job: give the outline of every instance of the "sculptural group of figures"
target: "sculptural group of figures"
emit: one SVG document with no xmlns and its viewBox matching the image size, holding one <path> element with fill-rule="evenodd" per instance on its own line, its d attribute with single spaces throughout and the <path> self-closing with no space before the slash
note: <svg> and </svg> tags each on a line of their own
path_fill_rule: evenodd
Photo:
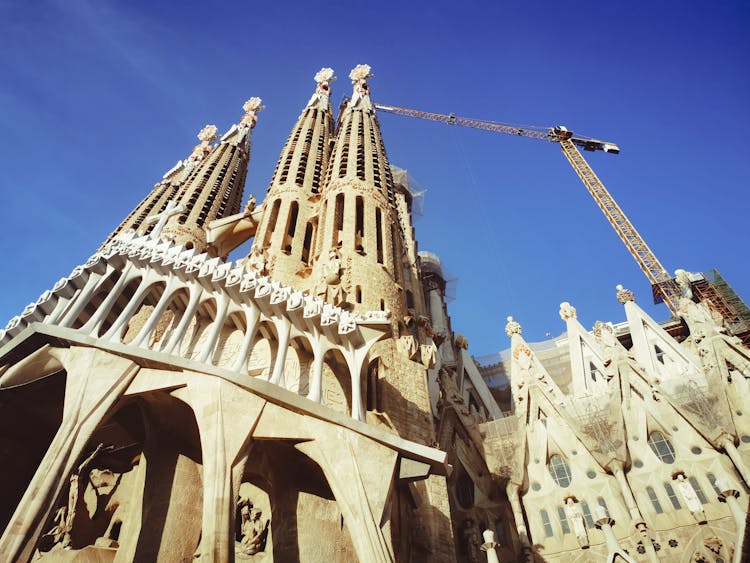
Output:
<svg viewBox="0 0 750 563">
<path fill-rule="evenodd" d="M 83 460 L 69 476 L 67 492 L 52 516 L 52 526 L 40 538 L 34 559 L 44 559 L 47 554 L 62 550 L 73 550 L 85 547 L 84 542 L 77 538 L 81 535 L 78 527 L 83 525 L 84 520 L 92 522 L 105 511 L 110 515 L 104 534 L 93 542 L 94 546 L 106 548 L 119 548 L 118 540 L 122 521 L 118 519 L 117 502 L 112 503 L 113 496 L 121 482 L 122 474 L 113 473 L 107 466 L 105 455 L 114 452 L 114 446 L 100 443 Z M 270 519 L 264 519 L 262 510 L 256 506 L 249 498 L 237 497 L 237 532 L 235 546 L 235 554 L 238 559 L 252 559 L 259 554 L 264 555 L 269 531 Z M 91 500 L 90 490 L 96 496 Z M 88 519 L 82 516 L 88 511 Z M 199 545 L 196 555 L 201 551 Z"/>
</svg>

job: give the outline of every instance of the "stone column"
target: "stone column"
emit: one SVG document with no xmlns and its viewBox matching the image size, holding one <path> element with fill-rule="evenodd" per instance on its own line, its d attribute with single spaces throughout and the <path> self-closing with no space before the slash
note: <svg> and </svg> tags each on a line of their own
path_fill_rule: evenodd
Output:
<svg viewBox="0 0 750 563">
<path fill-rule="evenodd" d="M 67 349 L 55 349 L 67 373 L 62 423 L 0 540 L 0 552 L 7 561 L 29 560 L 45 523 L 66 483 L 68 476 L 81 456 L 88 441 L 101 421 L 134 378 L 140 366 L 127 359 L 92 348 L 74 347 Z"/>
<path fill-rule="evenodd" d="M 243 305 L 246 315 L 246 322 L 247 324 L 243 342 L 233 367 L 233 371 L 241 372 L 245 370 L 248 354 L 251 348 L 260 314 L 259 309 L 253 304 L 248 305 Z"/>
<path fill-rule="evenodd" d="M 343 430 L 338 430 L 331 435 L 298 444 L 297 448 L 318 463 L 324 473 L 349 529 L 358 560 L 376 563 L 393 563 L 393 556 L 390 538 L 386 538 L 380 525 L 392 487 L 398 456 L 396 452 L 362 436 Z"/>
<path fill-rule="evenodd" d="M 155 328 L 164 311 L 168 305 L 174 293 L 175 278 L 171 275 L 167 281 L 164 291 L 160 299 L 156 305 L 149 318 L 140 331 L 130 344 L 142 347 L 148 347 L 148 339 Z"/>
<path fill-rule="evenodd" d="M 228 296 L 222 292 L 218 298 L 217 312 L 216 317 L 210 328 L 210 332 L 208 337 L 200 354 L 195 360 L 201 362 L 206 362 L 213 365 L 212 356 L 213 351 L 225 322 L 230 301 Z"/>
<path fill-rule="evenodd" d="M 746 484 L 750 485 L 750 472 L 746 466 L 734 444 L 732 437 L 727 437 L 722 440 L 720 445 L 726 452 L 742 477 Z"/>
<path fill-rule="evenodd" d="M 187 392 L 181 398 L 189 402 L 194 411 L 200 434 L 203 464 L 203 502 L 202 531 L 198 559 L 202 561 L 233 561 L 234 537 L 235 493 L 238 483 L 233 483 L 234 467 L 245 458 L 240 451 L 246 446 L 266 401 L 220 378 L 195 373 L 188 386 Z"/>
<path fill-rule="evenodd" d="M 179 355 L 180 351 L 180 344 L 190 323 L 192 320 L 200 303 L 203 292 L 203 290 L 199 285 L 195 285 L 189 288 L 189 301 L 181 318 L 178 325 L 175 329 L 163 351 L 169 354 Z"/>
<path fill-rule="evenodd" d="M 738 490 L 733 486 L 722 480 L 718 480 L 717 485 L 721 490 L 719 500 L 727 504 L 733 516 L 737 530 L 737 534 L 735 544 L 735 551 L 733 563 L 742 563 L 742 550 L 740 547 L 743 543 L 745 534 L 746 524 L 746 514 L 738 500 L 740 494 Z"/>
<path fill-rule="evenodd" d="M 121 335 L 127 324 L 136 311 L 141 305 L 143 299 L 152 288 L 156 277 L 152 271 L 145 272 L 141 281 L 125 308 L 120 314 L 106 333 L 102 337 L 103 340 L 119 341 Z"/>
<path fill-rule="evenodd" d="M 283 377 L 287 352 L 289 345 L 291 326 L 291 322 L 286 317 L 274 322 L 278 335 L 278 345 L 276 358 L 271 376 L 268 382 L 278 385 L 284 386 Z"/>
<path fill-rule="evenodd" d="M 506 493 L 510 502 L 518 535 L 520 540 L 525 560 L 533 561 L 533 552 L 524 519 L 523 512 L 520 500 L 520 493 L 518 485 L 510 481 L 506 487 Z"/>
<path fill-rule="evenodd" d="M 494 532 L 490 530 L 484 530 L 483 535 L 484 543 L 479 547 L 483 551 L 487 553 L 487 559 L 488 563 L 499 563 L 499 561 L 496 550 L 497 543 L 495 541 Z"/>
</svg>

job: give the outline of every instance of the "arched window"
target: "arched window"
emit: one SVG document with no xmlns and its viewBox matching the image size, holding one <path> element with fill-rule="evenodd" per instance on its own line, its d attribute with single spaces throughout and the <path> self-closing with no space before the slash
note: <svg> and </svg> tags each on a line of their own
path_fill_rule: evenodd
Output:
<svg viewBox="0 0 750 563">
<path fill-rule="evenodd" d="M 549 462 L 549 471 L 558 486 L 565 488 L 569 486 L 572 478 L 568 464 L 560 455 L 554 454 L 556 455 L 551 456 Z"/>
<path fill-rule="evenodd" d="M 652 431 L 648 437 L 648 443 L 654 453 L 663 463 L 672 464 L 675 460 L 675 451 L 670 441 L 659 431 Z"/>
</svg>

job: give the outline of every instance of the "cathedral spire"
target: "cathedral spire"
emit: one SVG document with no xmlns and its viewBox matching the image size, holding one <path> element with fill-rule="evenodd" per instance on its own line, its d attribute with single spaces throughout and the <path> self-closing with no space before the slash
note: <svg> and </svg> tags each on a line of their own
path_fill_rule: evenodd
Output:
<svg viewBox="0 0 750 563">
<path fill-rule="evenodd" d="M 196 135 L 201 142 L 195 146 L 189 156 L 180 161 L 163 175 L 162 180 L 155 185 L 149 193 L 133 210 L 109 236 L 103 244 L 110 242 L 118 234 L 131 230 L 149 232 L 149 219 L 158 215 L 166 209 L 168 202 L 172 200 L 177 196 L 179 189 L 199 162 L 212 151 L 212 143 L 217 139 L 216 135 L 217 129 L 215 125 L 207 125 Z"/>
<path fill-rule="evenodd" d="M 394 323 L 402 320 L 410 307 L 406 303 L 408 297 L 403 289 L 403 267 L 402 258 L 405 253 L 405 237 L 412 235 L 402 231 L 397 205 L 396 190 L 381 135 L 380 128 L 370 96 L 370 88 L 367 81 L 372 75 L 369 65 L 358 65 L 349 73 L 353 83 L 353 94 L 340 115 L 335 144 L 329 162 L 326 182 L 323 188 L 319 214 L 320 225 L 317 231 L 312 285 L 317 296 L 334 303 L 347 302 L 357 310 L 387 310 L 393 313 Z M 384 292 L 366 291 L 367 287 L 384 288 Z"/>
<path fill-rule="evenodd" d="M 260 98 L 252 97 L 243 105 L 244 113 L 239 123 L 234 125 L 219 139 L 219 143 L 213 147 L 217 130 L 215 126 L 207 126 L 199 134 L 200 144 L 195 147 L 185 166 L 186 170 L 180 176 L 185 178 L 175 196 L 176 204 L 184 206 L 185 212 L 170 218 L 163 230 L 162 237 L 174 240 L 178 244 L 204 252 L 207 248 L 205 227 L 213 220 L 240 212 L 242 196 L 250 153 L 250 134 L 258 120 L 257 115 L 263 108 Z"/>
<path fill-rule="evenodd" d="M 336 79 L 332 68 L 322 68 L 314 77 L 316 88 L 297 120 L 281 152 L 264 204 L 263 214 L 251 252 L 254 264 L 273 276 L 277 280 L 296 286 L 304 285 L 301 279 L 308 275 L 313 256 L 313 243 L 318 224 L 316 210 L 329 159 L 334 126 L 332 107 L 330 103 L 330 85 Z"/>
</svg>

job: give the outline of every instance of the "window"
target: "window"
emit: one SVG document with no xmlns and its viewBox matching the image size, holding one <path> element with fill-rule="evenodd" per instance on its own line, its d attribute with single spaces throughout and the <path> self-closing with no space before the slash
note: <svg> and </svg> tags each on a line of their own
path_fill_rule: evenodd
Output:
<svg viewBox="0 0 750 563">
<path fill-rule="evenodd" d="M 549 462 L 549 471 L 558 486 L 565 488 L 569 486 L 572 479 L 568 464 L 566 462 L 560 455 L 554 454 L 556 455 L 551 456 Z"/>
<path fill-rule="evenodd" d="M 281 203 L 281 198 L 274 201 L 266 228 L 262 248 L 264 249 L 268 248 L 273 234 L 278 216 Z"/>
<path fill-rule="evenodd" d="M 310 251 L 312 242 L 313 234 L 313 224 L 309 221 L 306 226 L 303 244 L 301 259 L 305 264 L 309 264 L 310 258 Z"/>
<path fill-rule="evenodd" d="M 687 479 L 694 490 L 698 498 L 703 505 L 708 504 L 708 500 L 696 478 L 692 476 Z"/>
<path fill-rule="evenodd" d="M 383 252 L 382 229 L 382 214 L 380 208 L 376 208 L 376 234 L 377 262 L 383 265 Z"/>
<path fill-rule="evenodd" d="M 553 537 L 554 534 L 553 531 L 549 516 L 546 510 L 541 510 L 540 513 L 546 537 Z"/>
<path fill-rule="evenodd" d="M 663 364 L 665 363 L 664 360 L 665 353 L 658 345 L 654 345 L 654 350 L 656 357 L 657 361 L 658 361 Z"/>
<path fill-rule="evenodd" d="M 672 505 L 676 510 L 680 510 L 682 508 L 678 498 L 673 488 L 670 483 L 664 483 L 664 487 L 670 501 Z"/>
<path fill-rule="evenodd" d="M 335 203 L 334 216 L 333 241 L 334 246 L 341 241 L 341 231 L 343 231 L 344 217 L 344 193 L 339 193 L 336 197 Z"/>
<path fill-rule="evenodd" d="M 364 244 L 364 201 L 362 196 L 357 196 L 355 202 L 355 249 L 358 253 L 363 254 L 365 253 Z"/>
<path fill-rule="evenodd" d="M 645 488 L 655 511 L 657 514 L 661 514 L 664 512 L 659 500 L 653 488 L 649 486 Z"/>
<path fill-rule="evenodd" d="M 282 247 L 282 251 L 287 254 L 291 254 L 294 235 L 296 231 L 297 219 L 298 221 L 299 206 L 298 202 L 294 201 L 291 203 L 287 223 L 286 235 Z"/>
<path fill-rule="evenodd" d="M 588 527 L 593 529 L 595 526 L 590 509 L 589 505 L 586 501 L 582 501 L 581 506 L 585 521 Z"/>
<path fill-rule="evenodd" d="M 570 534 L 570 528 L 568 522 L 566 513 L 564 507 L 558 507 L 558 515 L 560 522 L 563 534 Z"/>
<path fill-rule="evenodd" d="M 604 498 L 602 497 L 598 497 L 597 500 L 598 505 L 603 508 L 605 513 L 606 513 L 607 517 L 611 517 L 608 507 Z"/>
<path fill-rule="evenodd" d="M 413 309 L 414 307 L 414 302 L 413 293 L 409 290 L 407 290 L 405 296 L 406 294 L 406 305 L 407 309 Z"/>
<path fill-rule="evenodd" d="M 707 478 L 712 487 L 716 493 L 717 495 L 721 495 L 722 491 L 721 492 L 719 485 L 718 487 L 716 476 L 712 473 L 707 473 Z"/>
<path fill-rule="evenodd" d="M 355 297 L 356 303 L 361 304 L 362 302 L 362 290 L 361 286 L 356 286 L 355 289 Z"/>
<path fill-rule="evenodd" d="M 654 453 L 663 463 L 672 464 L 675 460 L 675 454 L 674 449 L 670 441 L 659 431 L 652 431 L 648 437 L 648 443 Z"/>
<path fill-rule="evenodd" d="M 589 369 L 591 378 L 593 381 L 597 381 L 597 379 L 601 379 L 602 378 L 602 374 L 601 373 L 597 367 L 593 362 L 589 362 Z"/>
</svg>

